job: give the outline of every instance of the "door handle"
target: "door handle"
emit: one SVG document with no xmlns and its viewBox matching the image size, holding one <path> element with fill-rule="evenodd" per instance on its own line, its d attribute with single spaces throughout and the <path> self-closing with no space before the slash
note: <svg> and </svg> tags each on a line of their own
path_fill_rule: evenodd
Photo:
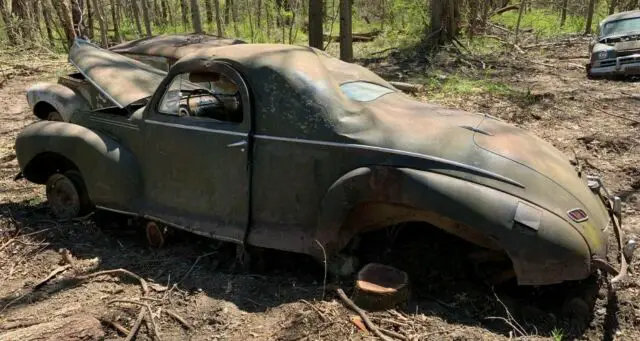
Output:
<svg viewBox="0 0 640 341">
<path fill-rule="evenodd" d="M 247 140 L 243 140 L 233 143 L 227 145 L 227 147 L 242 147 L 247 145 Z"/>
</svg>

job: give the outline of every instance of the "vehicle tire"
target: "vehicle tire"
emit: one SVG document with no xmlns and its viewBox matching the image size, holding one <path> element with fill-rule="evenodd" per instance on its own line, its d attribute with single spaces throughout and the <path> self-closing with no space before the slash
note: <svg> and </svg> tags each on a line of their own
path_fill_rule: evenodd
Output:
<svg viewBox="0 0 640 341">
<path fill-rule="evenodd" d="M 55 111 L 51 111 L 47 116 L 47 120 L 52 121 L 64 121 L 64 120 L 59 112 L 54 110 Z"/>
<path fill-rule="evenodd" d="M 62 174 L 56 173 L 50 176 L 46 183 L 46 194 L 50 209 L 57 218 L 64 219 L 72 219 L 88 213 L 92 206 L 83 180 L 79 172 L 71 170 Z"/>
</svg>

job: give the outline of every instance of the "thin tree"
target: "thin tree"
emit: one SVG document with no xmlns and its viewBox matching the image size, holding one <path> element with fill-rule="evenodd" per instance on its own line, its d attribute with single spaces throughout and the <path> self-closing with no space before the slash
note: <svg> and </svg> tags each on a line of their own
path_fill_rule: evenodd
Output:
<svg viewBox="0 0 640 341">
<path fill-rule="evenodd" d="M 101 44 L 103 47 L 107 47 L 108 43 L 107 38 L 107 27 L 102 4 L 100 0 L 93 0 L 93 7 L 95 8 L 98 21 L 100 29 L 100 34 Z"/>
<path fill-rule="evenodd" d="M 86 17 L 87 22 L 86 29 L 86 34 L 92 41 L 94 38 L 94 20 L 93 22 L 94 15 L 94 11 L 93 7 L 95 7 L 93 3 L 91 2 L 94 0 L 87 0 L 86 4 L 87 6 L 86 11 L 87 12 L 82 14 L 87 16 Z"/>
<path fill-rule="evenodd" d="M 201 15 L 198 0 L 191 0 L 191 11 L 193 27 L 194 32 L 199 34 L 203 33 L 203 31 L 201 21 Z"/>
<path fill-rule="evenodd" d="M 351 62 L 353 59 L 352 28 L 352 21 L 351 0 L 340 0 L 340 59 L 347 62 Z"/>
<path fill-rule="evenodd" d="M 65 45 L 65 49 L 69 50 L 68 49 L 73 43 L 76 37 L 74 26 L 72 20 L 71 11 L 66 1 L 63 0 L 58 2 L 56 6 L 52 6 L 56 11 L 56 12 L 64 30 L 67 41 L 67 45 Z"/>
<path fill-rule="evenodd" d="M 213 17 L 212 0 L 205 0 L 205 6 L 206 18 L 206 22 L 209 29 L 212 26 L 213 22 Z"/>
<path fill-rule="evenodd" d="M 181 11 L 183 26 L 185 31 L 186 31 L 189 23 L 189 9 L 187 0 L 180 0 L 181 7 Z"/>
<path fill-rule="evenodd" d="M 323 7 L 322 0 L 309 0 L 308 20 L 309 26 L 308 34 L 309 36 L 309 45 L 318 49 L 322 49 L 323 41 Z"/>
<path fill-rule="evenodd" d="M 563 27 L 566 21 L 567 14 L 568 0 L 562 0 L 561 11 L 560 27 Z"/>
<path fill-rule="evenodd" d="M 520 27 L 521 21 L 525 6 L 526 6 L 526 0 L 521 0 L 520 5 L 518 17 L 516 24 L 514 40 L 514 44 L 516 44 L 516 46 L 518 42 L 518 38 Z"/>
<path fill-rule="evenodd" d="M 12 20 L 11 15 L 7 7 L 6 0 L 0 0 L 0 13 L 2 17 L 5 27 L 6 34 L 10 45 L 17 45 L 19 41 L 19 36 L 12 24 Z"/>
<path fill-rule="evenodd" d="M 596 0 L 590 0 L 589 3 L 587 10 L 586 18 L 585 31 L 585 35 L 588 35 L 592 33 L 592 25 L 595 8 L 595 6 Z"/>
<path fill-rule="evenodd" d="M 136 26 L 137 31 L 140 36 L 142 35 L 142 27 L 140 19 L 140 10 L 138 6 L 138 0 L 130 0 L 130 1 L 132 12 Z"/>
<path fill-rule="evenodd" d="M 221 16 L 220 9 L 219 0 L 212 0 L 214 1 L 214 5 L 216 21 L 217 35 L 221 37 L 223 36 L 223 30 Z"/>
<path fill-rule="evenodd" d="M 148 5 L 147 0 L 141 0 L 142 6 L 142 10 L 143 18 L 145 26 L 146 36 L 151 36 L 152 34 L 151 22 L 149 6 Z"/>
<path fill-rule="evenodd" d="M 608 12 L 609 15 L 613 14 L 617 5 L 617 0 L 610 0 Z"/>
<path fill-rule="evenodd" d="M 52 27 L 53 23 L 51 15 L 51 5 L 48 0 L 44 0 L 42 4 L 43 16 L 44 19 L 47 36 L 49 43 L 52 48 L 55 47 L 55 41 L 53 33 L 53 29 Z"/>
<path fill-rule="evenodd" d="M 122 38 L 120 32 L 120 26 L 119 21 L 120 23 L 119 13 L 116 6 L 115 0 L 109 0 L 110 2 L 111 12 L 113 24 L 114 28 L 113 27 L 114 33 L 114 40 L 119 43 L 122 42 Z"/>
<path fill-rule="evenodd" d="M 84 26 L 83 22 L 84 10 L 84 0 L 71 0 L 71 18 L 74 30 L 75 36 L 79 37 L 84 34 Z"/>
</svg>

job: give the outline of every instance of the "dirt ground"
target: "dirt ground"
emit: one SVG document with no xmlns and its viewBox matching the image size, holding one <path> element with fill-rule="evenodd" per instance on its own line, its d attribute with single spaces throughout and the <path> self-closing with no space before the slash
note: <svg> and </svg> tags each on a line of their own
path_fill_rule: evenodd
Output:
<svg viewBox="0 0 640 341">
<path fill-rule="evenodd" d="M 35 120 L 26 104 L 25 88 L 34 82 L 50 80 L 70 70 L 60 57 L 31 57 L 19 60 L 3 52 L 0 77 L 0 255 L 0 331 L 77 314 L 89 315 L 101 319 L 107 339 L 125 338 L 107 320 L 131 329 L 140 308 L 132 304 L 110 301 L 120 299 L 147 302 L 151 308 L 162 340 L 313 340 L 374 339 L 375 335 L 358 330 L 351 321 L 355 314 L 344 307 L 334 290 L 341 287 L 349 294 L 352 283 L 331 280 L 324 286 L 322 267 L 306 257 L 268 251 L 261 266 L 248 269 L 237 266 L 233 246 L 186 234 L 177 234 L 164 249 L 149 249 L 142 231 L 125 218 L 102 214 L 71 222 L 56 221 L 48 214 L 43 187 L 12 179 L 19 172 L 13 151 L 14 138 L 21 129 Z M 408 227 L 396 238 L 394 251 L 379 246 L 374 252 L 390 251 L 388 262 L 411 272 L 414 291 L 410 304 L 404 309 L 370 314 L 374 323 L 414 340 L 498 340 L 516 337 L 534 339 L 640 340 L 640 266 L 634 263 L 630 277 L 616 293 L 610 293 L 597 279 L 542 288 L 521 288 L 511 285 L 492 288 L 479 279 L 458 250 L 469 245 L 437 231 Z M 479 92 L 436 97 L 443 105 L 488 113 L 516 124 L 549 141 L 572 158 L 578 158 L 588 173 L 602 176 L 609 189 L 624 199 L 623 223 L 628 232 L 640 235 L 640 84 L 631 81 L 587 80 L 583 70 L 584 59 L 558 59 L 554 57 L 585 54 L 584 40 L 523 54 L 496 54 L 481 62 L 443 63 L 437 67 L 448 72 L 458 68 L 476 78 L 481 73 L 491 73 L 491 79 L 520 89 L 514 93 Z M 383 73 L 402 65 L 407 79 L 423 77 L 424 63 L 406 68 L 406 60 L 390 58 L 385 61 L 368 61 L 367 65 Z M 146 296 L 137 280 L 125 275 L 106 275 L 80 280 L 82 274 L 121 268 L 142 276 L 150 286 Z M 33 287 L 71 256 L 72 267 L 37 289 Z M 587 307 L 576 303 L 572 298 L 591 290 L 597 299 Z M 147 324 L 142 325 L 137 340 L 150 340 L 152 334 Z M 175 312 L 189 324 L 188 328 L 166 313 Z M 432 100 L 433 94 L 428 92 L 418 95 L 422 100 Z M 405 255 L 420 251 L 420 258 Z M 491 71 L 478 70 L 483 65 Z"/>
</svg>

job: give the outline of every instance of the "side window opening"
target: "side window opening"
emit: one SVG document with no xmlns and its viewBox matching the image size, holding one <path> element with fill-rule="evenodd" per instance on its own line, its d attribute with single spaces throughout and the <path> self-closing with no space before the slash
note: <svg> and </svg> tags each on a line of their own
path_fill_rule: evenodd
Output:
<svg viewBox="0 0 640 341">
<path fill-rule="evenodd" d="M 212 119 L 225 122 L 241 123 L 243 119 L 243 110 L 239 86 L 228 77 L 223 74 L 215 72 L 192 72 L 177 75 L 172 81 L 159 104 L 158 111 L 163 114 L 183 117 L 187 116 L 192 117 Z"/>
</svg>

